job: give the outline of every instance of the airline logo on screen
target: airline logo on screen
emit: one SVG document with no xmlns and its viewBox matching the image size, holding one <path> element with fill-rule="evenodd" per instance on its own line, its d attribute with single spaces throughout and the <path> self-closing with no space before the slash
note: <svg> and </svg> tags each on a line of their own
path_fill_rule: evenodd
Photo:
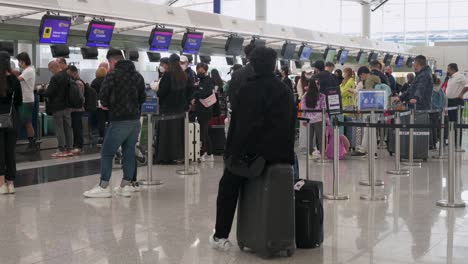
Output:
<svg viewBox="0 0 468 264">
<path fill-rule="evenodd" d="M 105 30 L 95 28 L 93 31 L 93 34 L 98 37 L 105 37 L 105 32 L 106 34 Z"/>
<path fill-rule="evenodd" d="M 157 42 L 162 44 L 165 43 L 166 43 L 166 37 L 164 36 L 156 36 L 156 38 Z"/>
<path fill-rule="evenodd" d="M 59 25 L 59 27 L 64 28 L 69 28 L 70 26 L 70 24 L 65 22 L 61 22 L 57 25 Z"/>
</svg>

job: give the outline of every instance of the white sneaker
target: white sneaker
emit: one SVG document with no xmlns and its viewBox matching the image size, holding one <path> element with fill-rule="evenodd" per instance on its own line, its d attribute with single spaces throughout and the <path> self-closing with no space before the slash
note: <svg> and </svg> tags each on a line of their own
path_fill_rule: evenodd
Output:
<svg viewBox="0 0 468 264">
<path fill-rule="evenodd" d="M 209 241 L 211 248 L 222 251 L 228 251 L 230 250 L 232 246 L 231 242 L 227 239 L 216 239 L 215 241 L 214 235 L 211 235 L 209 239 Z"/>
<path fill-rule="evenodd" d="M 1 186 L 0 187 L 0 194 L 8 194 L 9 192 L 9 190 L 6 182 Z"/>
<path fill-rule="evenodd" d="M 315 149 L 312 154 L 312 155 L 316 155 L 320 156 L 320 151 L 316 149 Z"/>
<path fill-rule="evenodd" d="M 213 153 L 212 155 L 209 155 L 206 159 L 206 161 L 210 162 L 214 162 L 215 161 Z"/>
<path fill-rule="evenodd" d="M 112 197 L 112 194 L 109 186 L 106 188 L 102 188 L 101 186 L 97 185 L 97 186 L 83 193 L 84 196 L 88 198 L 108 198 Z"/>
<path fill-rule="evenodd" d="M 14 194 L 15 192 L 15 188 L 13 183 L 9 183 L 8 186 L 9 195 L 10 194 Z"/>
<path fill-rule="evenodd" d="M 206 162 L 208 158 L 208 155 L 205 153 L 200 159 L 201 162 Z"/>
<path fill-rule="evenodd" d="M 321 154 L 320 151 L 316 150 L 317 151 L 314 151 L 312 155 L 313 159 L 320 159 L 321 158 Z"/>
<path fill-rule="evenodd" d="M 131 185 L 134 191 L 135 192 L 139 192 L 141 191 L 141 187 L 138 182 L 133 182 L 135 183 L 131 183 L 133 184 Z"/>
<path fill-rule="evenodd" d="M 125 197 L 131 197 L 131 193 L 134 192 L 131 186 L 128 185 L 124 187 L 123 188 L 119 186 L 114 188 L 114 193 L 116 193 L 118 195 Z"/>
</svg>

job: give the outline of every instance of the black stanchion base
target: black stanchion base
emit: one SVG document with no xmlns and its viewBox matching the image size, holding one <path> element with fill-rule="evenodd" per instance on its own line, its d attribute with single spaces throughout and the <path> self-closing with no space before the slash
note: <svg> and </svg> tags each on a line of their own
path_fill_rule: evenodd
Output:
<svg viewBox="0 0 468 264">
<path fill-rule="evenodd" d="M 410 174 L 409 170 L 388 170 L 387 173 L 393 175 L 408 175 Z"/>
<path fill-rule="evenodd" d="M 383 180 L 375 180 L 374 186 L 384 186 L 384 184 L 385 184 Z M 371 186 L 370 182 L 366 180 L 363 180 L 359 182 L 359 185 L 366 186 Z"/>
</svg>

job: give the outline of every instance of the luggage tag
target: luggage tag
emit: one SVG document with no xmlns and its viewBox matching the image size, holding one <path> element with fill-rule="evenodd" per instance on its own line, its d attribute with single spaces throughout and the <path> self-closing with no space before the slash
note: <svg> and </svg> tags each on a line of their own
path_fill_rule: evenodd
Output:
<svg viewBox="0 0 468 264">
<path fill-rule="evenodd" d="M 296 191 L 300 191 L 305 184 L 305 181 L 303 180 L 299 181 L 294 185 L 294 190 Z"/>
</svg>

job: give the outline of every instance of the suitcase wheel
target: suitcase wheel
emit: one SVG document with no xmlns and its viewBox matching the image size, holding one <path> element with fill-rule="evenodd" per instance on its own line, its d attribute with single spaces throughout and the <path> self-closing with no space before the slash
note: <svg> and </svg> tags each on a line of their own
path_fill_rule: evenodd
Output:
<svg viewBox="0 0 468 264">
<path fill-rule="evenodd" d="M 289 249 L 286 251 L 287 257 L 292 257 L 294 255 L 295 251 L 295 249 Z"/>
</svg>

